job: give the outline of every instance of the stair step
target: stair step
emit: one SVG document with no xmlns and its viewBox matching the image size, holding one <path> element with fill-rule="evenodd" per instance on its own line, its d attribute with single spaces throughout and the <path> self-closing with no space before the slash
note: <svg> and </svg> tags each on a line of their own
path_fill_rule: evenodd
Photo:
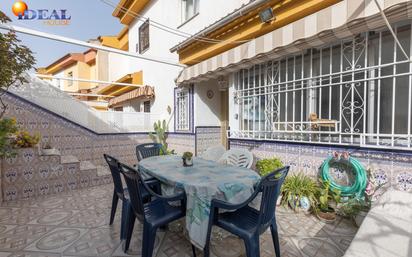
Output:
<svg viewBox="0 0 412 257">
<path fill-rule="evenodd" d="M 72 155 L 62 155 L 61 158 L 61 164 L 76 163 L 78 163 L 79 162 L 78 158 Z"/>
<path fill-rule="evenodd" d="M 110 171 L 108 167 L 100 166 L 95 167 L 97 168 L 97 175 L 98 177 L 103 176 L 109 176 L 111 175 Z"/>
<path fill-rule="evenodd" d="M 82 171 L 96 169 L 96 166 L 92 163 L 89 161 L 81 161 L 80 164 L 80 171 Z"/>
</svg>

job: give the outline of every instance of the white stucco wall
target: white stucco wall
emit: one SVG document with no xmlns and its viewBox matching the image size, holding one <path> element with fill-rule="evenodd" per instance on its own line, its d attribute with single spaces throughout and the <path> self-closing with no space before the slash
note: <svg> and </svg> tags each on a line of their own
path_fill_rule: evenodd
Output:
<svg viewBox="0 0 412 257">
<path fill-rule="evenodd" d="M 57 88 L 62 89 L 63 89 L 63 82 L 64 82 L 63 80 L 53 79 L 52 78 L 51 84 Z M 53 76 L 60 77 L 64 77 L 64 71 L 61 71 L 55 74 L 53 74 Z"/>
<path fill-rule="evenodd" d="M 111 81 L 115 81 L 119 79 L 127 74 L 138 71 L 141 71 L 137 69 L 133 70 L 133 67 L 129 64 L 134 61 L 135 61 L 133 57 L 126 56 L 114 53 L 109 53 L 108 56 L 108 64 L 109 76 L 108 80 Z"/>
<path fill-rule="evenodd" d="M 141 15 L 157 22 L 182 31 L 193 34 L 231 12 L 242 4 L 250 1 L 248 0 L 229 0 L 221 1 L 217 0 L 199 1 L 199 12 L 194 18 L 182 25 L 181 4 L 181 0 L 159 0 L 155 1 L 151 1 L 140 14 Z M 110 61 L 114 71 L 112 75 L 114 77 L 117 70 L 121 70 L 125 74 L 124 70 L 131 72 L 143 70 L 143 80 L 145 85 L 149 85 L 155 87 L 155 99 L 151 107 L 151 112 L 155 114 L 160 114 L 161 119 L 165 119 L 170 121 L 169 126 L 171 130 L 174 126 L 173 116 L 167 113 L 167 107 L 170 106 L 173 111 L 174 101 L 174 96 L 175 80 L 183 68 L 139 59 L 129 59 L 128 65 L 126 61 Z M 210 82 L 195 85 L 194 107 L 195 119 L 195 126 L 219 126 L 220 104 L 220 92 L 215 88 L 214 99 L 207 99 L 206 92 L 211 87 Z M 177 53 L 172 53 L 168 50 L 186 38 L 178 36 L 150 25 L 149 31 L 150 37 L 150 46 L 148 50 L 142 54 L 143 56 L 163 59 L 173 62 L 178 63 L 178 57 Z M 144 20 L 136 20 L 129 25 L 129 52 L 136 52 L 136 45 L 138 42 L 138 30 Z"/>
<path fill-rule="evenodd" d="M 203 81 L 205 82 L 196 83 L 194 89 L 194 120 L 195 126 L 220 126 L 221 108 L 221 93 L 218 89 L 216 80 Z M 213 98 L 207 98 L 207 93 L 210 89 L 213 93 Z"/>
<path fill-rule="evenodd" d="M 228 105 L 229 103 L 229 126 L 231 129 L 232 130 L 238 130 L 239 128 L 239 111 L 238 104 L 235 103 L 234 96 L 234 75 L 233 73 L 228 76 L 229 86 L 229 90 L 228 94 L 229 98 Z"/>
</svg>

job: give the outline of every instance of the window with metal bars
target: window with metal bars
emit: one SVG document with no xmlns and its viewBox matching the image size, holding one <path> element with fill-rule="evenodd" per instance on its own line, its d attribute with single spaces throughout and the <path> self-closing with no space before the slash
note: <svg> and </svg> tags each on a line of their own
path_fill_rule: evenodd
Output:
<svg viewBox="0 0 412 257">
<path fill-rule="evenodd" d="M 176 120 L 175 118 L 176 126 L 176 130 L 179 131 L 189 131 L 190 129 L 190 89 L 188 88 L 179 88 L 175 90 L 176 98 L 175 106 L 176 110 Z"/>
<path fill-rule="evenodd" d="M 324 144 L 332 144 L 353 145 L 384 148 L 411 148 L 411 98 L 412 66 L 395 43 L 391 34 L 387 31 L 374 31 L 360 34 L 353 38 L 315 49 L 308 49 L 299 54 L 253 66 L 235 73 L 234 99 L 236 112 L 238 113 L 238 128 L 230 132 L 232 138 L 242 138 L 287 141 L 310 142 Z M 411 25 L 395 25 L 395 30 L 401 44 L 409 56 L 411 51 Z"/>
<path fill-rule="evenodd" d="M 139 45 L 138 43 L 139 50 L 139 54 L 141 54 L 145 52 L 145 51 L 149 49 L 150 43 L 149 24 L 149 19 L 147 19 L 139 28 Z"/>
</svg>

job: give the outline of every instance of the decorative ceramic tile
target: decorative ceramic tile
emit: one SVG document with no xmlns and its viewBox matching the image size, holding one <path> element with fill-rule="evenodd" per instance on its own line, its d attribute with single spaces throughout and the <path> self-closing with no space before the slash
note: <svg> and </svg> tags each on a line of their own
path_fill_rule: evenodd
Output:
<svg viewBox="0 0 412 257">
<path fill-rule="evenodd" d="M 73 228 L 57 228 L 31 244 L 23 249 L 26 251 L 38 251 L 45 252 L 60 253 L 69 246 L 80 238 L 82 234 L 83 234 L 87 231 L 83 229 Z"/>
<path fill-rule="evenodd" d="M 125 254 L 119 238 L 121 209 L 119 204 L 113 226 L 108 225 L 113 188 L 111 184 L 95 187 L 67 192 L 60 195 L 48 196 L 26 201 L 5 202 L 0 205 L 0 218 L 6 224 L 0 223 L 0 252 L 0 257 L 10 255 L 19 256 L 140 256 L 142 225 L 136 222 L 129 252 Z M 340 219 L 333 225 L 320 223 L 316 218 L 279 207 L 277 211 L 277 219 L 282 256 L 289 257 L 318 256 L 342 256 L 357 229 L 351 223 Z M 158 231 L 154 256 L 165 257 L 192 256 L 191 245 L 180 225 L 177 231 L 170 226 L 170 231 Z M 245 257 L 243 242 L 226 232 L 221 236 L 213 236 L 211 244 L 211 257 Z M 260 241 L 262 257 L 274 256 L 272 237 L 269 230 L 262 234 Z M 309 255 L 313 251 L 317 255 Z"/>
</svg>

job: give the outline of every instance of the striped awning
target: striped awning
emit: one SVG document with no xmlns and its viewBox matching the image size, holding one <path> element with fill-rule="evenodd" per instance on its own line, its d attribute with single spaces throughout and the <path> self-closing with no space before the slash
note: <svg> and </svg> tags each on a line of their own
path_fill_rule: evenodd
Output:
<svg viewBox="0 0 412 257">
<path fill-rule="evenodd" d="M 153 87 L 149 86 L 144 86 L 137 88 L 129 92 L 116 97 L 110 99 L 109 102 L 109 107 L 122 103 L 129 100 L 141 98 L 150 99 L 154 97 L 155 96 L 154 89 Z"/>
<path fill-rule="evenodd" d="M 178 85 L 206 80 L 235 71 L 253 64 L 261 63 L 265 61 L 272 60 L 310 48 L 319 46 L 334 42 L 338 40 L 353 36 L 366 31 L 376 29 L 385 25 L 384 21 L 380 14 L 375 2 L 370 0 L 344 0 L 336 4 L 273 31 L 211 58 L 186 68 L 182 71 L 176 81 Z M 390 22 L 397 22 L 403 20 L 412 18 L 412 1 L 402 0 L 378 0 Z"/>
</svg>

